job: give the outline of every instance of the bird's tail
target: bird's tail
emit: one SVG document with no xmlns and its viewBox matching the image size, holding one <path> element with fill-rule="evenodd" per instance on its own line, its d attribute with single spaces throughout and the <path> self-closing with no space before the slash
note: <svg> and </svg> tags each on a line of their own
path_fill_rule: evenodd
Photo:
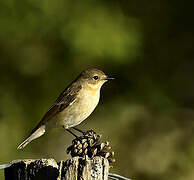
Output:
<svg viewBox="0 0 194 180">
<path fill-rule="evenodd" d="M 37 130 L 36 130 L 27 138 L 16 148 L 18 149 L 22 149 L 33 140 L 41 136 L 45 133 L 45 125 L 40 126 Z"/>
</svg>

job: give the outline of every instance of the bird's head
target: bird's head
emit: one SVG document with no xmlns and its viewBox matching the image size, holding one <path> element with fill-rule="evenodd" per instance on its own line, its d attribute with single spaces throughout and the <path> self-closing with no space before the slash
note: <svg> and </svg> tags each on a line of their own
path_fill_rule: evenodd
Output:
<svg viewBox="0 0 194 180">
<path fill-rule="evenodd" d="M 88 86 L 95 89 L 98 88 L 100 88 L 103 84 L 109 80 L 114 79 L 115 78 L 109 78 L 105 73 L 100 70 L 96 69 L 92 68 L 94 69 L 88 69 L 84 71 L 80 74 L 80 79 L 84 85 Z"/>
</svg>

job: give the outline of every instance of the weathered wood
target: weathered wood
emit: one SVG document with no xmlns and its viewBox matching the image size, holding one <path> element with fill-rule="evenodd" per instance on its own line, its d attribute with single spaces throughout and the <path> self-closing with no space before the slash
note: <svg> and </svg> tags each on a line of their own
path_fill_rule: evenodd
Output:
<svg viewBox="0 0 194 180">
<path fill-rule="evenodd" d="M 107 159 L 103 158 L 104 157 L 97 156 L 91 159 L 86 156 L 86 158 L 84 159 L 80 157 L 75 157 L 66 161 L 61 161 L 58 163 L 53 159 L 48 159 L 30 160 L 32 159 L 21 160 L 15 161 L 9 164 L 5 170 L 5 180 L 45 180 L 43 179 L 50 180 L 104 180 L 108 180 L 109 167 L 109 163 Z"/>
</svg>

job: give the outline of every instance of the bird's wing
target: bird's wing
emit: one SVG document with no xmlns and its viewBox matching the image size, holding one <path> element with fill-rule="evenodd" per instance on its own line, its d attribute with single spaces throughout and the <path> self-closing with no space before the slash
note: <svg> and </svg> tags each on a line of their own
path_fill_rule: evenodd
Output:
<svg viewBox="0 0 194 180">
<path fill-rule="evenodd" d="M 62 111 L 67 107 L 73 103 L 76 98 L 79 91 L 81 90 L 82 86 L 80 85 L 75 84 L 71 84 L 70 86 L 61 93 L 57 99 L 53 104 L 48 110 L 36 127 L 32 130 L 31 134 L 35 132 L 40 126 L 44 124 L 48 121 L 58 113 Z"/>
</svg>

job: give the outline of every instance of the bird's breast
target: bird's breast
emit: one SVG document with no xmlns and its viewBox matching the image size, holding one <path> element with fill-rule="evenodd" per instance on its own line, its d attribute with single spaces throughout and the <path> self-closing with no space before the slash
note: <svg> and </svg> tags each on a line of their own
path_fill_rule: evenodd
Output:
<svg viewBox="0 0 194 180">
<path fill-rule="evenodd" d="M 79 124 L 84 120 L 93 112 L 97 105 L 99 101 L 100 95 L 100 90 L 81 90 L 77 96 L 74 102 L 68 107 L 63 111 L 60 114 L 58 120 L 59 118 L 59 123 L 67 128 L 69 128 L 75 126 Z"/>
</svg>

